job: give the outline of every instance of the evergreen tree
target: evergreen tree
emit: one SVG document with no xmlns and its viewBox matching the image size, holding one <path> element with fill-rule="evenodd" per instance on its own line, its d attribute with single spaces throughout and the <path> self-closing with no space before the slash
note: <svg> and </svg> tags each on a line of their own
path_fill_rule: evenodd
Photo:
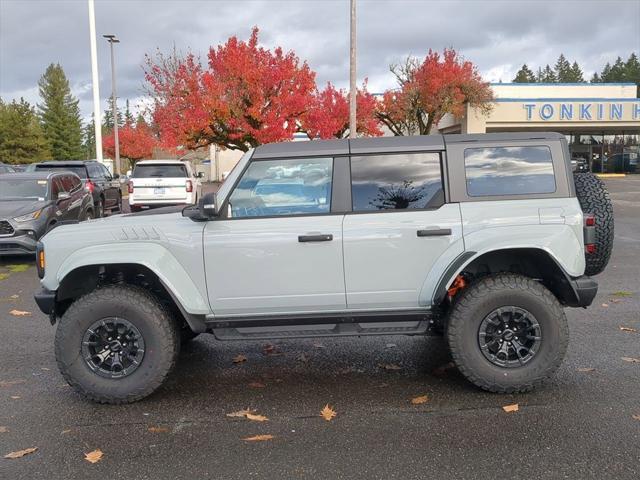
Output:
<svg viewBox="0 0 640 480">
<path fill-rule="evenodd" d="M 624 76 L 626 82 L 631 82 L 635 83 L 639 87 L 638 91 L 638 95 L 640 98 L 640 63 L 636 54 L 632 53 L 628 59 L 625 65 L 625 78 Z"/>
<path fill-rule="evenodd" d="M 624 82 L 625 80 L 626 66 L 624 62 L 620 56 L 618 56 L 614 64 L 611 68 L 611 70 L 609 75 L 610 79 L 606 81 L 613 82 Z"/>
<path fill-rule="evenodd" d="M 597 72 L 594 72 L 594 73 L 590 81 L 592 83 L 601 83 L 602 81 L 600 77 Z"/>
<path fill-rule="evenodd" d="M 574 61 L 570 68 L 569 76 L 567 81 L 573 83 L 580 83 L 585 82 L 582 70 L 579 65 L 576 61 Z"/>
<path fill-rule="evenodd" d="M 17 164 L 22 163 L 29 163 L 50 158 L 49 146 L 45 138 L 34 109 L 28 102 L 21 98 L 19 102 L 13 101 L 7 105 L 0 98 L 0 159 L 5 162 Z"/>
<path fill-rule="evenodd" d="M 113 120 L 113 115 L 112 102 L 110 98 L 107 102 L 107 106 L 104 111 L 102 122 L 103 131 L 108 132 L 112 130 L 114 125 Z M 124 125 L 122 111 L 118 108 L 118 126 L 121 127 Z"/>
<path fill-rule="evenodd" d="M 540 81 L 544 83 L 557 83 L 557 78 L 555 73 L 553 69 L 547 64 L 545 68 L 542 70 L 541 75 L 541 79 Z"/>
<path fill-rule="evenodd" d="M 95 141 L 94 115 L 92 113 L 91 121 L 84 126 L 83 131 L 83 147 L 84 153 L 83 158 L 88 159 L 92 159 L 96 157 Z"/>
<path fill-rule="evenodd" d="M 607 62 L 600 75 L 600 82 L 605 82 L 612 81 L 609 78 L 611 74 L 611 66 L 609 62 Z"/>
<path fill-rule="evenodd" d="M 571 82 L 571 65 L 564 55 L 561 53 L 555 65 L 555 69 L 554 69 L 556 81 L 563 83 L 567 83 Z"/>
<path fill-rule="evenodd" d="M 532 70 L 524 63 L 521 68 L 517 73 L 513 81 L 515 83 L 534 83 L 536 80 L 535 76 Z"/>
<path fill-rule="evenodd" d="M 535 78 L 535 80 L 538 84 L 539 83 L 543 81 L 543 72 L 542 67 L 538 67 Z"/>
<path fill-rule="evenodd" d="M 133 124 L 134 120 L 134 118 L 130 110 L 130 108 L 129 99 L 126 100 L 126 105 L 124 117 L 124 120 L 126 124 Z"/>
<path fill-rule="evenodd" d="M 50 64 L 38 83 L 40 96 L 43 104 L 37 104 L 42 129 L 49 145 L 53 159 L 60 160 L 82 158 L 82 125 L 78 101 L 71 93 L 70 86 L 62 67 L 58 64 Z"/>
</svg>

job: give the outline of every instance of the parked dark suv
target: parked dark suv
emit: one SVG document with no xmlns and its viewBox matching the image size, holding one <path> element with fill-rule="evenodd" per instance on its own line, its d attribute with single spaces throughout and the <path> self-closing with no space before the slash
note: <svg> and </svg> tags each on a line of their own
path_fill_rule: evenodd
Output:
<svg viewBox="0 0 640 480">
<path fill-rule="evenodd" d="M 17 173 L 0 176 L 0 255 L 29 254 L 35 253 L 37 241 L 58 222 L 77 221 L 94 218 L 94 208 L 91 196 L 83 187 L 81 180 L 76 174 L 62 171 L 58 173 L 47 172 Z"/>
<path fill-rule="evenodd" d="M 71 171 L 79 176 L 83 183 L 85 189 L 92 194 L 95 214 L 96 217 L 102 217 L 105 211 L 112 213 L 115 211 L 122 212 L 122 199 L 119 180 L 117 176 L 114 178 L 105 166 L 100 162 L 93 160 L 86 161 L 49 161 L 40 163 L 35 165 L 35 171 L 46 170 L 52 171 L 63 170 Z"/>
</svg>

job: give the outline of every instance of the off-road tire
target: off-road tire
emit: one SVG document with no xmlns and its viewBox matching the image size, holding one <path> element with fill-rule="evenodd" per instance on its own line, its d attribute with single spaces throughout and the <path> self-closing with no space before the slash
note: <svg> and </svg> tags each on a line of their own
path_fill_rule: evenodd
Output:
<svg viewBox="0 0 640 480">
<path fill-rule="evenodd" d="M 590 276 L 599 274 L 604 270 L 610 259 L 614 240 L 614 216 L 612 203 L 604 182 L 595 175 L 588 172 L 575 172 L 574 177 L 577 197 L 584 213 L 590 213 L 594 215 L 596 224 L 596 252 L 592 254 L 585 254 L 586 264 L 585 274 Z"/>
<path fill-rule="evenodd" d="M 449 315 L 447 330 L 447 336 L 453 360 L 459 370 L 470 382 L 483 389 L 492 392 L 505 393 L 528 392 L 553 375 L 560 365 L 567 350 L 569 335 L 566 317 L 560 303 L 552 293 L 539 282 L 521 275 L 504 273 L 484 277 L 475 282 L 459 293 Z M 490 362 L 482 353 L 478 339 L 479 328 L 484 318 L 498 307 L 511 305 L 526 309 L 533 314 L 539 323 L 542 332 L 539 350 L 529 362 L 517 368 L 504 368 Z"/>
<path fill-rule="evenodd" d="M 126 285 L 113 285 L 100 288 L 81 297 L 72 304 L 61 318 L 55 334 L 55 356 L 60 371 L 67 382 L 84 397 L 99 403 L 120 404 L 135 402 L 153 393 L 164 381 L 174 367 L 179 351 L 180 344 L 179 329 L 165 307 L 151 294 L 142 288 Z M 132 323 L 142 334 L 145 344 L 145 352 L 139 367 L 129 375 L 119 378 L 107 378 L 99 375 L 90 369 L 81 353 L 83 336 L 88 328 L 95 322 L 106 317 L 121 317 Z"/>
</svg>

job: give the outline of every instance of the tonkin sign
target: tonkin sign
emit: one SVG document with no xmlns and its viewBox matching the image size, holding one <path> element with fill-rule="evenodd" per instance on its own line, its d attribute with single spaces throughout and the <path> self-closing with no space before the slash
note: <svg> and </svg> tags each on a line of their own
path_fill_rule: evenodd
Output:
<svg viewBox="0 0 640 480">
<path fill-rule="evenodd" d="M 522 107 L 525 112 L 527 121 L 627 121 L 640 121 L 640 100 L 622 101 L 590 101 L 560 102 L 523 102 Z"/>
</svg>

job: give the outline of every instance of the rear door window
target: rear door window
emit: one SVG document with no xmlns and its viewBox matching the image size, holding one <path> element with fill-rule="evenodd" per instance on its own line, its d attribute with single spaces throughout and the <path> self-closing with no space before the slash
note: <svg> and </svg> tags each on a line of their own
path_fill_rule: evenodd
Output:
<svg viewBox="0 0 640 480">
<path fill-rule="evenodd" d="M 424 153 L 391 154 L 351 157 L 352 204 L 354 212 L 393 210 L 409 210 L 437 208 L 443 205 L 444 197 L 440 154 L 436 152 Z"/>
<path fill-rule="evenodd" d="M 468 148 L 464 150 L 464 158 L 467 194 L 472 197 L 539 194 L 552 193 L 556 192 L 556 186 L 551 151 L 548 146 L 524 146 L 522 147 L 496 147 Z"/>
<path fill-rule="evenodd" d="M 185 166 L 180 164 L 140 164 L 135 166 L 132 176 L 134 178 L 182 178 L 187 177 L 187 172 Z"/>
</svg>

